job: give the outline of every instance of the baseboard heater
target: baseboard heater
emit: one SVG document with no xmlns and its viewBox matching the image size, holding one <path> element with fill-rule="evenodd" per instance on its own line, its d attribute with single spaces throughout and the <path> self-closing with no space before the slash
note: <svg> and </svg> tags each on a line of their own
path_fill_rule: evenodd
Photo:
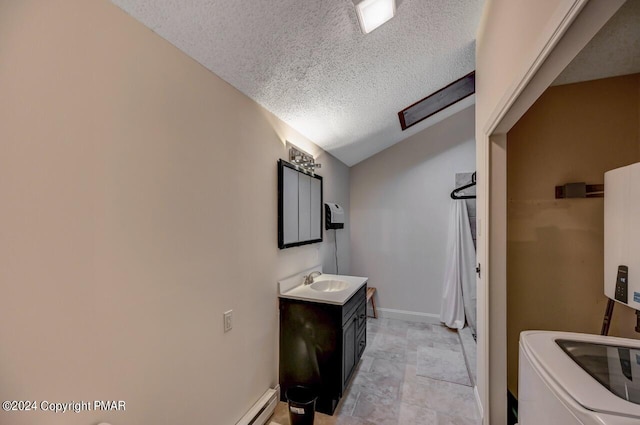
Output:
<svg viewBox="0 0 640 425">
<path fill-rule="evenodd" d="M 251 408 L 235 425 L 264 425 L 274 412 L 280 396 L 280 387 L 277 386 L 273 389 L 268 389 Z"/>
</svg>

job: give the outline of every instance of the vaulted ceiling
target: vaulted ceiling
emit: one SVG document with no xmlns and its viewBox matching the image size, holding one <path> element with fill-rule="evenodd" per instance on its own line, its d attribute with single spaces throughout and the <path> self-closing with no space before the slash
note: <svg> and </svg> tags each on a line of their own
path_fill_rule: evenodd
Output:
<svg viewBox="0 0 640 425">
<path fill-rule="evenodd" d="M 610 77 L 638 73 L 640 72 L 640 0 L 628 0 L 601 29 L 563 71 L 555 81 L 553 85 L 561 85 Z"/>
<path fill-rule="evenodd" d="M 121 8 L 304 135 L 348 165 L 353 165 L 421 130 L 447 115 L 473 102 L 473 97 L 403 132 L 400 128 L 397 112 L 475 69 L 475 36 L 483 2 L 478 0 L 397 0 L 397 13 L 394 18 L 369 34 L 360 31 L 353 0 L 111 0 Z"/>
</svg>

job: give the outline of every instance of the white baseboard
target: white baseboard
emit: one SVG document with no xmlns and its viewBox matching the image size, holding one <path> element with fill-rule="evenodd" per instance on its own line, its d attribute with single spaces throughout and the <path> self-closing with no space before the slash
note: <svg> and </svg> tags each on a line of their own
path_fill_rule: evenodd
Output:
<svg viewBox="0 0 640 425">
<path fill-rule="evenodd" d="M 439 315 L 427 313 L 409 311 L 392 309 L 384 308 L 377 308 L 376 310 L 379 318 L 383 318 L 396 319 L 414 322 L 426 323 L 433 324 L 441 324 L 440 320 Z M 370 315 L 372 314 L 371 309 L 370 310 Z"/>
<path fill-rule="evenodd" d="M 479 416 L 481 419 L 481 423 L 485 423 L 483 421 L 483 409 L 482 405 L 477 386 L 474 386 L 474 393 L 477 405 Z"/>
</svg>

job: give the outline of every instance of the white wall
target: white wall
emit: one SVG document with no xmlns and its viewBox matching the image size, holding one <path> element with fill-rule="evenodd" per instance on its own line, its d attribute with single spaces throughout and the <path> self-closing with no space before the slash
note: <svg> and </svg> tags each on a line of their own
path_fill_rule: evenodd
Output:
<svg viewBox="0 0 640 425">
<path fill-rule="evenodd" d="M 334 245 L 337 236 L 338 252 L 338 268 L 339 274 L 347 275 L 350 274 L 350 262 L 351 254 L 349 233 L 351 229 L 350 224 L 351 220 L 350 215 L 350 169 L 327 153 L 323 153 L 318 156 L 318 161 L 322 163 L 322 167 L 318 174 L 331 176 L 335 180 L 340 182 L 340 184 L 325 184 L 323 193 L 324 197 L 323 202 L 330 202 L 337 203 L 343 207 L 345 211 L 345 220 L 344 229 L 330 230 L 324 230 L 324 242 L 321 246 L 320 255 L 322 259 L 323 271 L 326 273 L 336 273 L 335 247 Z M 327 162 L 324 157 L 332 159 Z"/>
<path fill-rule="evenodd" d="M 450 193 L 455 186 L 455 173 L 473 171 L 475 166 L 474 110 L 472 106 L 389 148 L 351 168 L 351 272 L 356 275 L 369 276 L 369 285 L 378 289 L 378 306 L 384 313 L 385 309 L 398 310 L 413 315 L 416 320 L 431 318 L 436 321 L 439 315 L 448 235 L 449 211 L 451 202 Z"/>
<path fill-rule="evenodd" d="M 120 425 L 165 423 L 234 424 L 268 387 L 277 384 L 278 311 L 276 281 L 323 261 L 333 242 L 283 250 L 277 248 L 277 158 L 286 157 L 284 139 L 321 156 L 325 195 L 349 208 L 348 168 L 285 125 L 275 117 L 106 0 L 0 1 L 0 286 L 0 400 L 126 400 L 127 411 L 53 414 L 46 412 L 0 412 L 0 423 L 85 425 L 105 421 Z M 222 312 L 234 309 L 234 330 L 225 334 L 222 329 Z M 349 241 L 343 238 L 340 249 L 348 260 Z"/>
</svg>

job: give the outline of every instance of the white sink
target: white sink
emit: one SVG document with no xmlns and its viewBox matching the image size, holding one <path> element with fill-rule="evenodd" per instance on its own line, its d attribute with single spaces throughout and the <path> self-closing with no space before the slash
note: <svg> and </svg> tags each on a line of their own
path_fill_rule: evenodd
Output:
<svg viewBox="0 0 640 425">
<path fill-rule="evenodd" d="M 325 280 L 321 281 L 318 281 L 311 284 L 310 288 L 317 291 L 326 292 L 337 292 L 345 290 L 349 287 L 349 283 L 344 281 L 334 280 Z"/>
<path fill-rule="evenodd" d="M 344 305 L 356 291 L 360 289 L 367 282 L 368 278 L 364 277 L 342 275 L 324 274 L 317 276 L 312 284 L 308 285 L 303 283 L 304 277 L 309 275 L 312 271 L 320 271 L 320 267 L 306 270 L 291 276 L 278 282 L 278 289 L 279 297 L 285 299 L 291 299 L 321 303 L 339 305 Z"/>
</svg>

